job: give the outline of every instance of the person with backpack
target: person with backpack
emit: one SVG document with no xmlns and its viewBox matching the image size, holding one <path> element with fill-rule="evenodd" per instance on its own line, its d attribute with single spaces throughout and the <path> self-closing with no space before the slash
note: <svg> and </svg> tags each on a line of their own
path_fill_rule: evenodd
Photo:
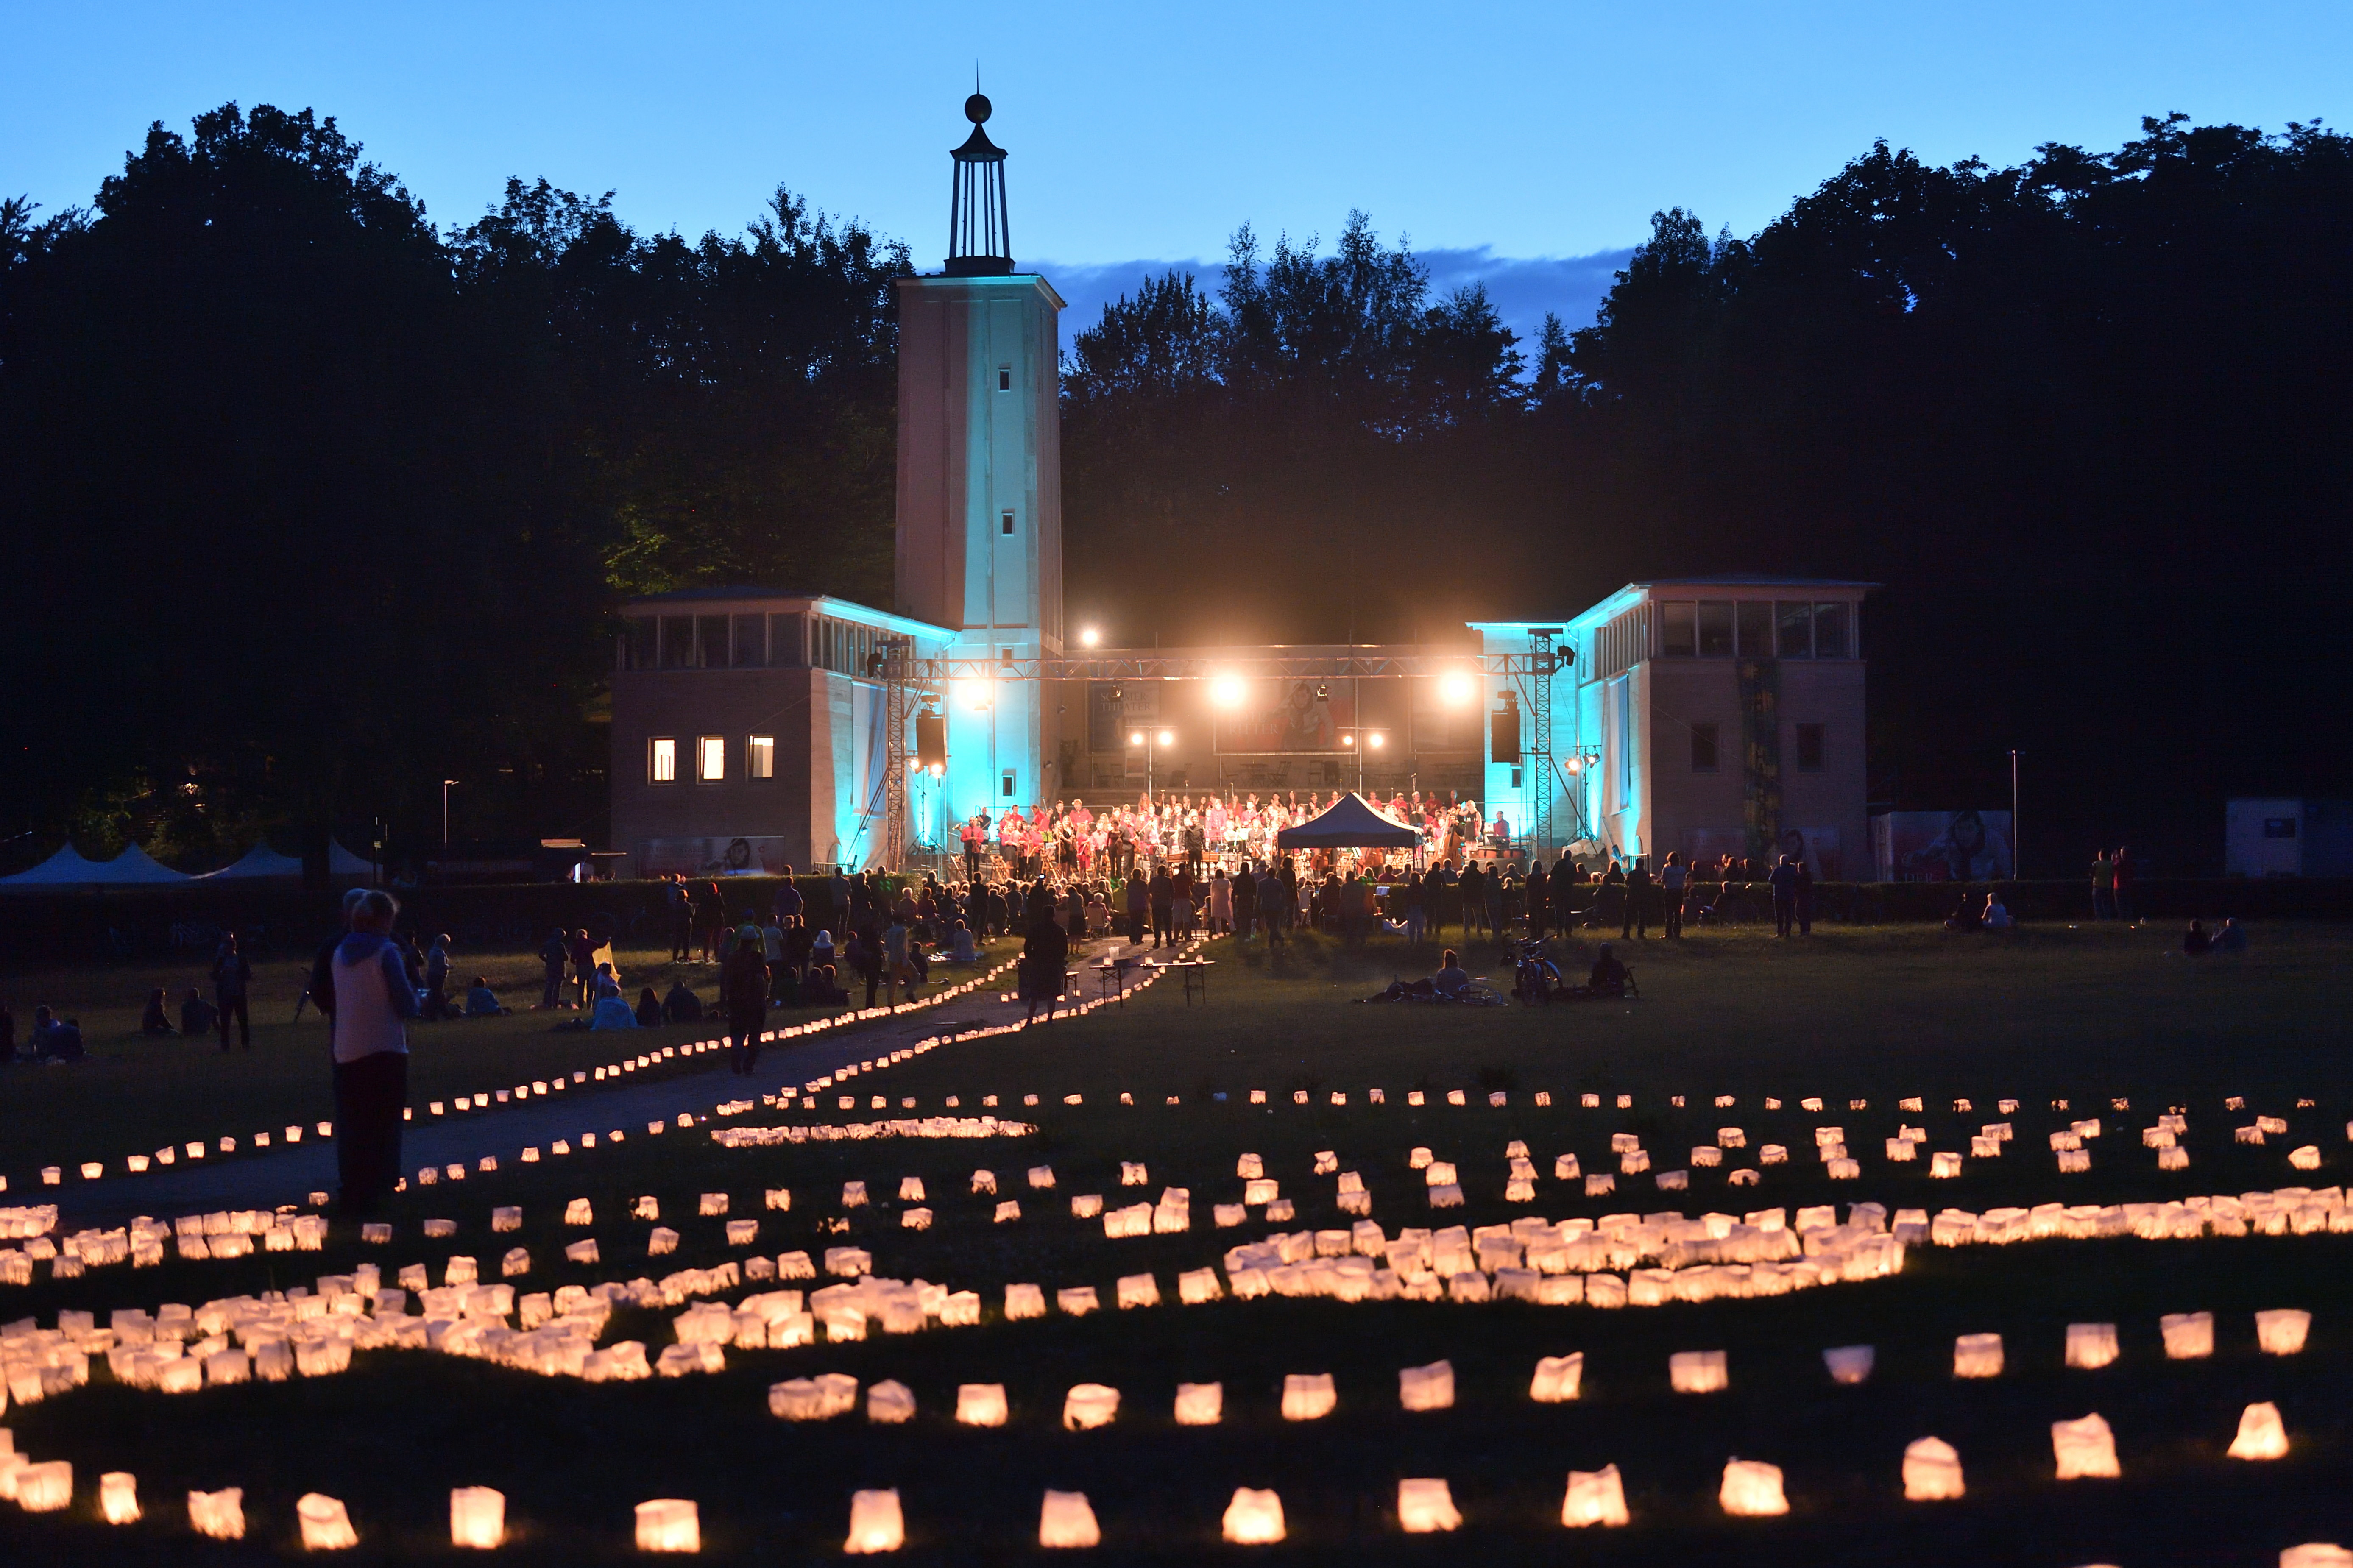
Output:
<svg viewBox="0 0 2353 1568">
<path fill-rule="evenodd" d="M 750 1076 L 756 1062 L 772 981 L 759 928 L 747 924 L 737 930 L 735 942 L 723 966 L 722 993 L 727 1015 L 733 1070 L 739 1076 Z"/>
</svg>

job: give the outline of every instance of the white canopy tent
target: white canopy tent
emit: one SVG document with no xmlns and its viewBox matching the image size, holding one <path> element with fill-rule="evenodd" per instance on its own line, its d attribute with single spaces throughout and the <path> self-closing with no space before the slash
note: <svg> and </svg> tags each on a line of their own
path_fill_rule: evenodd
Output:
<svg viewBox="0 0 2353 1568">
<path fill-rule="evenodd" d="M 207 874 L 197 879 L 228 881 L 272 879 L 299 879 L 302 874 L 302 862 L 299 858 L 280 854 L 261 840 L 233 864 Z M 331 840 L 329 847 L 329 874 L 335 879 L 368 876 L 372 870 L 369 862 L 347 850 L 341 844 Z"/>
<path fill-rule="evenodd" d="M 0 887 L 26 889 L 70 887 L 148 886 L 183 883 L 191 880 L 186 875 L 161 865 L 135 844 L 110 861 L 93 861 L 80 855 L 69 842 L 45 861 L 25 871 L 0 880 Z"/>
</svg>

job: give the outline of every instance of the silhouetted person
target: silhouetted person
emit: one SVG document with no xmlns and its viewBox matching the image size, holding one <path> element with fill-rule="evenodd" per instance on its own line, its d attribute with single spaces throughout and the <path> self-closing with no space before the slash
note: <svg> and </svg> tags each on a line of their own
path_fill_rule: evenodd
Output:
<svg viewBox="0 0 2353 1568">
<path fill-rule="evenodd" d="M 240 952 L 237 935 L 232 932 L 224 937 L 211 972 L 215 993 L 216 1017 L 223 1053 L 229 1051 L 229 1031 L 232 1016 L 237 1023 L 240 1047 L 250 1050 L 250 1029 L 248 998 L 252 966 Z"/>
</svg>

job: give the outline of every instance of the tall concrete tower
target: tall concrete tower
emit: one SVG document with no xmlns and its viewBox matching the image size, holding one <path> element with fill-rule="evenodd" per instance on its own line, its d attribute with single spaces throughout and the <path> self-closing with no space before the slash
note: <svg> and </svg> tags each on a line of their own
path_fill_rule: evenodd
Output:
<svg viewBox="0 0 2353 1568">
<path fill-rule="evenodd" d="M 993 671 L 1062 652 L 1062 593 L 1057 315 L 1064 303 L 1042 276 L 1016 272 L 1010 250 L 1004 183 L 1005 153 L 985 135 L 990 102 L 976 91 L 965 107 L 974 131 L 952 154 L 955 177 L 949 248 L 944 274 L 901 279 L 895 609 L 960 634 L 953 658 Z M 1054 797 L 1063 782 L 1048 775 L 1058 731 L 1047 712 L 1042 684 L 974 673 L 948 694 L 948 767 L 932 799 L 916 809 L 916 836 L 928 838 L 986 808 L 993 816 Z"/>
</svg>

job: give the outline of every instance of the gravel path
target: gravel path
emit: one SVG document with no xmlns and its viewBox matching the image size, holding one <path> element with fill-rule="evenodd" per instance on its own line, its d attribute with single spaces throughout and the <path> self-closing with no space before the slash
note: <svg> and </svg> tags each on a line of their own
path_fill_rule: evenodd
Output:
<svg viewBox="0 0 2353 1568">
<path fill-rule="evenodd" d="M 526 1148 L 618 1130 L 639 1134 L 649 1121 L 690 1112 L 701 1120 L 723 1100 L 753 1098 L 944 1033 L 1017 1021 L 1020 1009 L 1000 1000 L 1001 991 L 993 987 L 904 1014 L 765 1047 L 754 1076 L 747 1080 L 729 1072 L 724 1050 L 707 1053 L 708 1067 L 643 1085 L 578 1083 L 555 1095 L 483 1110 L 433 1119 L 420 1103 L 402 1139 L 401 1165 L 405 1171 L 461 1163 L 471 1169 L 482 1155 L 494 1155 L 504 1168 Z M 266 1208 L 305 1202 L 311 1192 L 336 1190 L 336 1155 L 332 1140 L 308 1140 L 298 1145 L 211 1163 L 185 1163 L 141 1174 L 7 1194 L 1 1202 L 59 1204 L 58 1233 L 123 1225 L 137 1215 L 162 1217 L 208 1210 Z M 1139 951 L 1120 943 L 1111 951 L 1126 957 Z M 997 984 L 1010 986 L 1009 971 Z"/>
</svg>

